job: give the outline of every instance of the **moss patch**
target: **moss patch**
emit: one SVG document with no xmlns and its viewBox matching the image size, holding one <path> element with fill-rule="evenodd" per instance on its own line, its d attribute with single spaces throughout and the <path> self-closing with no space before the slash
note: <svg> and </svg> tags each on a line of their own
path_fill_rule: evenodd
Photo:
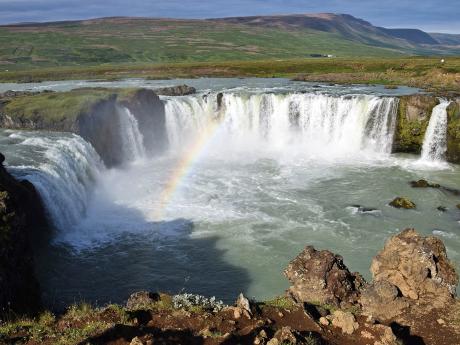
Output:
<svg viewBox="0 0 460 345">
<path fill-rule="evenodd" d="M 451 162 L 460 163 L 460 100 L 455 101 L 457 102 L 452 102 L 448 109 L 448 118 L 447 141 L 447 159 Z"/>
<path fill-rule="evenodd" d="M 398 108 L 397 123 L 394 152 L 420 153 L 422 147 L 425 134 L 433 108 L 436 106 L 437 102 L 436 97 L 416 95 L 417 96 L 409 96 L 401 97 Z"/>
</svg>

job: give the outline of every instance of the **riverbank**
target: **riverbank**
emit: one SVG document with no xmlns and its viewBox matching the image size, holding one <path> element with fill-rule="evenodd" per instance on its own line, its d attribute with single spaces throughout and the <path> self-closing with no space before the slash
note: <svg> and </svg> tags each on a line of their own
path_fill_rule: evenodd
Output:
<svg viewBox="0 0 460 345">
<path fill-rule="evenodd" d="M 417 87 L 432 92 L 460 94 L 460 57 L 448 57 L 443 64 L 440 58 L 414 57 L 406 58 L 357 58 L 351 59 L 341 58 L 295 59 L 248 61 L 208 62 L 131 65 L 115 65 L 107 64 L 96 66 L 52 68 L 45 68 L 15 71 L 0 71 L 0 82 L 36 82 L 52 80 L 92 80 L 116 80 L 122 78 L 142 78 L 159 79 L 215 77 L 284 77 L 302 81 L 327 82 L 349 84 L 354 83 L 387 85 L 391 87 L 402 85 Z"/>
<path fill-rule="evenodd" d="M 420 236 L 414 229 L 408 229 L 390 238 L 381 252 L 373 259 L 371 269 L 373 281 L 368 283 L 357 273 L 351 273 L 344 264 L 342 257 L 325 250 L 319 252 L 309 246 L 289 264 L 284 273 L 291 282 L 291 286 L 285 295 L 270 301 L 260 302 L 249 300 L 240 294 L 234 306 L 226 306 L 213 298 L 184 294 L 172 296 L 166 294 L 143 292 L 132 294 L 125 305 L 112 305 L 96 308 L 84 303 L 72 306 L 63 314 L 57 316 L 48 311 L 33 319 L 21 318 L 0 323 L 0 340 L 8 344 L 113 344 L 122 345 L 179 344 L 251 344 L 366 345 L 398 345 L 403 344 L 452 345 L 460 338 L 460 301 L 455 299 L 455 292 L 458 276 L 448 258 L 443 244 L 438 238 Z"/>
</svg>

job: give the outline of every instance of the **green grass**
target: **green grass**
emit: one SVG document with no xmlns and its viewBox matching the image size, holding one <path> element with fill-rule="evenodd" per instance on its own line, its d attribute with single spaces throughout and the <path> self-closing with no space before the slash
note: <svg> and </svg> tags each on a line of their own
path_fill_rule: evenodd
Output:
<svg viewBox="0 0 460 345">
<path fill-rule="evenodd" d="M 460 91 L 460 57 L 452 57 L 447 59 L 445 64 L 441 64 L 439 58 L 405 57 L 407 58 L 354 58 L 320 59 L 301 59 L 240 61 L 155 64 L 104 65 L 87 67 L 61 67 L 57 68 L 29 69 L 18 71 L 0 72 L 0 82 L 20 82 L 50 80 L 85 79 L 98 79 L 111 80 L 132 77 L 154 79 L 208 77 L 280 77 L 297 78 L 308 81 L 325 81 L 341 83 L 360 83 L 394 85 L 403 85 L 444 90 Z"/>
<path fill-rule="evenodd" d="M 372 57 L 390 56 L 394 57 L 404 55 L 397 47 L 378 47 L 347 39 L 337 33 L 333 33 L 302 29 L 291 30 L 286 29 L 248 26 L 239 24 L 175 20 L 138 20 L 124 21 L 108 20 L 67 23 L 56 23 L 40 26 L 12 27 L 0 27 L 0 69 L 17 70 L 27 68 L 39 68 L 55 66 L 85 66 L 106 64 L 141 63 L 164 63 L 245 60 L 264 59 L 280 59 L 306 57 L 312 54 L 331 54 L 343 57 L 361 56 Z"/>
<path fill-rule="evenodd" d="M 268 306 L 282 309 L 286 309 L 288 310 L 292 309 L 296 306 L 293 300 L 290 298 L 286 296 L 280 296 L 271 300 L 265 301 L 263 302 L 263 306 Z"/>
<path fill-rule="evenodd" d="M 119 100 L 130 97 L 137 89 L 117 89 L 93 88 L 82 88 L 66 92 L 52 93 L 42 93 L 15 97 L 7 103 L 4 109 L 5 113 L 12 118 L 18 118 L 32 120 L 40 118 L 43 121 L 54 123 L 65 120 L 74 121 L 80 113 L 88 111 L 90 107 L 99 101 L 107 99 L 116 93 Z"/>
</svg>

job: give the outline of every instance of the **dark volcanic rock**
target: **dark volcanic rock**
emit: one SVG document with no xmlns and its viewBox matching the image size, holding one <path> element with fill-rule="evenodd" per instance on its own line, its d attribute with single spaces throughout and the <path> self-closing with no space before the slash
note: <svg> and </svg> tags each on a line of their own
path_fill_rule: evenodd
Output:
<svg viewBox="0 0 460 345">
<path fill-rule="evenodd" d="M 318 251 L 308 245 L 288 266 L 284 272 L 287 278 L 291 281 L 292 285 L 287 292 L 298 302 L 329 304 L 336 306 L 345 306 L 353 305 L 357 300 L 359 296 L 359 291 L 365 283 L 362 277 L 357 273 L 350 273 L 346 266 L 344 265 L 342 257 L 325 250 L 323 251 Z"/>
<path fill-rule="evenodd" d="M 173 86 L 175 87 L 169 87 L 154 89 L 155 94 L 165 96 L 182 96 L 194 94 L 196 93 L 196 89 L 187 85 L 183 84 L 185 85 Z"/>
<path fill-rule="evenodd" d="M 18 181 L 11 176 L 1 164 L 0 166 L 0 313 L 12 311 L 16 314 L 33 313 L 39 309 L 41 305 L 39 286 L 35 276 L 33 262 L 33 253 L 31 245 L 31 237 L 37 235 L 46 225 L 45 213 L 39 196 L 32 184 L 26 181 Z M 4 162 L 4 156 L 0 154 L 0 161 Z"/>
<path fill-rule="evenodd" d="M 152 90 L 144 89 L 140 89 L 127 101 L 121 102 L 122 105 L 127 107 L 136 118 L 138 122 L 140 132 L 143 136 L 144 146 L 147 152 L 147 153 L 154 154 L 162 151 L 167 148 L 168 141 L 166 127 L 166 121 L 165 108 L 164 104 L 157 95 Z"/>
<path fill-rule="evenodd" d="M 423 179 L 416 181 L 411 181 L 410 183 L 413 188 L 438 188 L 442 187 L 438 184 L 433 184 Z"/>
</svg>

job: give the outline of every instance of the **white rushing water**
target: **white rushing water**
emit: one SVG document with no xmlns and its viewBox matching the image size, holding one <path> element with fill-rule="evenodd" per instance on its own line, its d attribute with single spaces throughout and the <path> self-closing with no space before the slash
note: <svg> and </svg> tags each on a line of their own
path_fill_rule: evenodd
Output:
<svg viewBox="0 0 460 345">
<path fill-rule="evenodd" d="M 179 149 L 187 145 L 188 141 L 200 136 L 210 123 L 214 121 L 220 122 L 217 142 L 213 146 L 222 149 L 234 149 L 239 147 L 248 150 L 270 150 L 280 152 L 294 150 L 302 152 L 306 155 L 338 156 L 348 153 L 358 153 L 364 151 L 376 153 L 390 153 L 392 144 L 396 117 L 397 99 L 389 97 L 382 97 L 358 95 L 354 96 L 335 96 L 312 94 L 246 94 L 228 93 L 223 96 L 221 109 L 217 110 L 216 94 L 205 97 L 190 96 L 171 99 L 166 103 L 167 129 L 172 149 Z"/>
<path fill-rule="evenodd" d="M 125 161 L 135 161 L 144 158 L 145 154 L 144 139 L 139 129 L 139 125 L 137 120 L 128 108 L 124 107 L 118 107 L 118 116 L 120 123 L 120 137 L 122 141 L 123 145 L 123 156 L 125 159 Z"/>
<path fill-rule="evenodd" d="M 76 135 L 62 135 L 58 137 L 54 135 L 47 136 L 44 134 L 36 137 L 33 132 L 25 132 L 20 134 L 11 134 L 10 139 L 17 140 L 20 147 L 18 151 L 23 154 L 30 163 L 22 164 L 13 168 L 13 173 L 32 182 L 40 194 L 43 200 L 51 220 L 57 228 L 64 230 L 80 222 L 86 213 L 88 203 L 91 197 L 91 192 L 97 183 L 104 168 L 102 161 L 91 145 Z"/>
<path fill-rule="evenodd" d="M 445 100 L 441 100 L 440 104 L 434 107 L 426 132 L 423 144 L 421 156 L 421 160 L 427 162 L 440 162 L 444 160 L 447 149 L 447 124 L 448 120 L 447 109 L 451 102 Z"/>
</svg>

